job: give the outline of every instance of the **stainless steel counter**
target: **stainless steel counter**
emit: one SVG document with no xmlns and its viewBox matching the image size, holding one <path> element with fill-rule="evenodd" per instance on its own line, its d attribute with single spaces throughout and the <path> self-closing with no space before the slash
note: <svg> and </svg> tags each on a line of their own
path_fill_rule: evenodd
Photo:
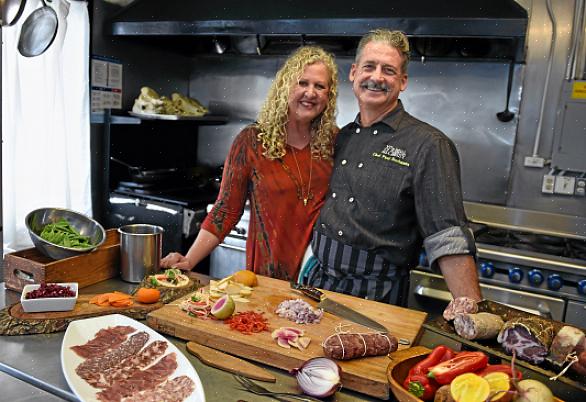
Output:
<svg viewBox="0 0 586 402">
<path fill-rule="evenodd" d="M 60 354 L 62 341 L 64 333 L 20 336 L 0 336 L 0 362 L 21 371 L 50 386 L 55 387 L 66 392 L 71 393 L 61 369 Z M 207 401 L 212 402 L 269 400 L 240 390 L 231 374 L 205 365 L 185 351 L 185 341 L 170 337 L 166 338 L 183 351 L 195 368 L 203 383 Z M 62 399 L 0 371 L 0 400 L 16 402 L 41 401 L 57 401 Z M 118 280 L 110 280 L 80 290 L 81 293 L 100 293 L 115 290 L 128 292 L 134 286 Z M 282 371 L 265 367 L 277 377 L 277 383 L 267 385 L 268 389 L 293 392 L 297 392 L 295 379 Z M 0 309 L 19 301 L 20 293 L 4 289 L 4 283 L 0 283 Z M 347 390 L 337 392 L 335 401 L 375 401 L 375 399 Z"/>
</svg>

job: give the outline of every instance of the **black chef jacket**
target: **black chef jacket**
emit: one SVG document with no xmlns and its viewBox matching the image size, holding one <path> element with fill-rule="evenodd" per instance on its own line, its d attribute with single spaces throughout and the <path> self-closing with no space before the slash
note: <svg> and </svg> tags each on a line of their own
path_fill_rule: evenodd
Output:
<svg viewBox="0 0 586 402">
<path fill-rule="evenodd" d="M 434 268 L 438 258 L 446 255 L 475 254 L 474 238 L 467 227 L 461 192 L 459 159 L 456 148 L 450 139 L 437 129 L 409 115 L 399 101 L 399 105 L 381 121 L 369 127 L 361 127 L 359 117 L 342 129 L 336 138 L 334 168 L 330 183 L 330 192 L 316 224 L 312 246 L 321 266 L 313 271 L 309 279 L 310 285 L 376 300 L 397 303 L 397 288 L 392 293 L 393 283 L 403 282 L 410 268 L 415 267 L 423 242 L 430 265 Z"/>
</svg>

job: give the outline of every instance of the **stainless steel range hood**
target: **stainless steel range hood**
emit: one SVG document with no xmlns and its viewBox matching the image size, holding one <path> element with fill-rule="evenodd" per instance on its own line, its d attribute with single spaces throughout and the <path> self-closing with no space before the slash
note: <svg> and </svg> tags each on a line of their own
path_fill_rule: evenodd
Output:
<svg viewBox="0 0 586 402">
<path fill-rule="evenodd" d="M 525 39 L 528 23 L 527 11 L 513 0 L 452 0 L 443 2 L 435 0 L 364 0 L 360 1 L 336 0 L 264 0 L 246 1 L 224 0 L 201 1 L 193 0 L 138 0 L 121 11 L 107 22 L 105 31 L 115 36 L 133 38 L 137 40 L 174 49 L 184 53 L 222 53 L 227 49 L 238 54 L 286 54 L 303 43 L 320 45 L 339 56 L 352 55 L 359 39 L 363 34 L 375 28 L 400 29 L 414 40 L 412 55 L 430 57 L 461 57 L 483 59 L 504 59 L 522 62 L 525 57 Z M 450 49 L 461 48 L 459 52 Z"/>
<path fill-rule="evenodd" d="M 358 1 L 336 0 L 257 0 L 253 1 L 219 0 L 204 1 L 190 0 L 139 0 L 123 10 L 111 20 L 109 32 L 114 35 L 129 36 L 169 35 L 174 36 L 197 35 L 308 35 L 341 36 L 360 36 L 371 29 L 379 27 L 402 30 L 410 36 L 447 37 L 524 38 L 527 30 L 527 11 L 513 0 L 452 0 L 448 1 L 426 0 L 364 0 Z"/>
</svg>

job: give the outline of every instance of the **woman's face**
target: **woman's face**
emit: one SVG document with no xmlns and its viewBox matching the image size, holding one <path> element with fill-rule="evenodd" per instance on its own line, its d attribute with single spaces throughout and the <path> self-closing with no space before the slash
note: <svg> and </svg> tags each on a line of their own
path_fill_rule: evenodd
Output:
<svg viewBox="0 0 586 402">
<path fill-rule="evenodd" d="M 300 122 L 310 122 L 320 115 L 325 109 L 328 103 L 330 75 L 326 66 L 321 61 L 313 64 L 306 66 L 297 83 L 294 84 L 289 95 L 288 107 L 289 119 L 294 119 Z"/>
</svg>

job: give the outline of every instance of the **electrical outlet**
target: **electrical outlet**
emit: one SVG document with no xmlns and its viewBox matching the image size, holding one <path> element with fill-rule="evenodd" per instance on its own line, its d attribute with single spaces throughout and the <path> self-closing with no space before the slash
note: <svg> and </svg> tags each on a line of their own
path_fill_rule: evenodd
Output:
<svg viewBox="0 0 586 402">
<path fill-rule="evenodd" d="M 556 176 L 555 181 L 554 187 L 554 191 L 556 194 L 573 195 L 574 193 L 576 178 L 574 177 L 560 176 Z"/>
<path fill-rule="evenodd" d="M 542 193 L 553 194 L 554 192 L 555 176 L 547 174 L 543 176 L 542 189 Z"/>
<path fill-rule="evenodd" d="M 531 156 L 526 156 L 524 159 L 524 166 L 526 167 L 543 168 L 545 164 L 545 159 L 541 157 Z"/>
</svg>

